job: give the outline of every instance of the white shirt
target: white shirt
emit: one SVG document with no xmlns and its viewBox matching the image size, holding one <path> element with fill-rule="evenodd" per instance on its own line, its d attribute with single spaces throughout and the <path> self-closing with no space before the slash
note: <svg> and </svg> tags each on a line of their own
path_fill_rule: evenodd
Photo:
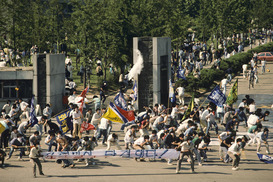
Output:
<svg viewBox="0 0 273 182">
<path fill-rule="evenodd" d="M 179 96 L 183 96 L 184 94 L 184 90 L 186 90 L 182 87 L 178 87 L 177 90 Z"/>
<path fill-rule="evenodd" d="M 116 140 L 112 135 L 111 133 L 108 137 L 107 141 L 112 142 L 117 142 L 118 143 L 119 142 L 118 137 Z"/>
<path fill-rule="evenodd" d="M 247 69 L 247 64 L 244 64 L 242 67 L 245 72 Z"/>
<path fill-rule="evenodd" d="M 26 121 L 24 122 L 23 122 L 19 125 L 18 130 L 18 131 L 20 134 L 24 134 L 25 128 L 23 127 L 27 126 L 28 122 Z"/>
<path fill-rule="evenodd" d="M 102 118 L 101 119 L 99 127 L 101 129 L 106 130 L 108 126 L 108 119 Z"/>
<path fill-rule="evenodd" d="M 65 63 L 66 64 L 68 64 L 70 62 L 72 66 L 72 62 L 70 58 L 66 58 Z"/>
<path fill-rule="evenodd" d="M 259 118 L 259 117 L 253 114 L 251 114 L 248 119 L 247 122 L 247 123 L 251 125 L 255 125 L 257 122 Z"/>
<path fill-rule="evenodd" d="M 74 105 L 75 101 L 76 95 L 70 95 L 68 98 L 69 105 L 71 103 L 73 103 Z"/>
<path fill-rule="evenodd" d="M 228 150 L 228 151 L 233 153 L 234 154 L 240 153 L 240 148 L 238 144 L 237 143 L 233 143 L 229 149 Z"/>
<path fill-rule="evenodd" d="M 256 110 L 256 106 L 254 104 L 250 104 L 249 107 L 249 112 L 250 112 L 254 113 Z"/>
<path fill-rule="evenodd" d="M 228 138 L 229 134 L 228 136 L 227 132 L 223 132 L 218 136 L 222 139 L 220 140 L 226 140 L 224 139 Z"/>
<path fill-rule="evenodd" d="M 140 144 L 144 143 L 145 139 L 144 141 L 144 137 L 141 137 L 137 139 L 134 143 L 134 144 L 138 145 L 142 145 Z"/>
<path fill-rule="evenodd" d="M 221 81 L 222 87 L 225 87 L 227 83 L 228 80 L 226 78 Z"/>
<path fill-rule="evenodd" d="M 173 119 L 178 117 L 178 113 L 177 115 L 178 109 L 175 107 L 173 107 L 172 110 L 171 115 Z"/>
<path fill-rule="evenodd" d="M 126 133 L 124 139 L 125 143 L 133 143 L 134 142 L 133 133 L 131 129 L 129 129 Z"/>
<path fill-rule="evenodd" d="M 210 113 L 209 112 L 207 109 L 202 113 L 201 118 L 201 120 L 206 120 L 206 116 Z"/>
<path fill-rule="evenodd" d="M 92 125 L 96 125 L 100 122 L 100 118 L 101 116 L 96 112 L 95 112 L 92 117 L 91 123 Z"/>
<path fill-rule="evenodd" d="M 243 107 L 245 107 L 245 103 L 243 102 L 241 102 L 238 107 L 238 108 Z"/>
<path fill-rule="evenodd" d="M 266 61 L 264 60 L 262 60 L 261 63 L 262 66 L 265 66 L 266 65 Z"/>
<path fill-rule="evenodd" d="M 163 121 L 165 119 L 161 116 L 160 116 L 154 121 L 153 126 L 154 128 L 158 127 L 159 123 Z"/>
<path fill-rule="evenodd" d="M 76 112 L 73 112 L 72 115 L 73 120 L 73 124 L 80 124 L 81 122 L 81 117 L 80 119 L 81 115 L 80 111 Z M 77 118 L 79 119 L 76 119 Z"/>
<path fill-rule="evenodd" d="M 29 104 L 23 101 L 20 103 L 20 105 L 21 111 L 25 111 L 26 107 L 27 108 L 28 105 Z"/>
</svg>

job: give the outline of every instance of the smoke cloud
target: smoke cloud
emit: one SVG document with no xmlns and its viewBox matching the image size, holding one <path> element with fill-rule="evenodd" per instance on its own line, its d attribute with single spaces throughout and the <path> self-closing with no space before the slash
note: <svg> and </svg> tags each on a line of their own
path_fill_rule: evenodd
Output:
<svg viewBox="0 0 273 182">
<path fill-rule="evenodd" d="M 143 63 L 143 57 L 140 51 L 138 50 L 136 50 L 137 56 L 137 60 L 136 62 L 130 71 L 128 75 L 129 80 L 131 80 L 135 77 L 140 74 L 144 66 Z"/>
</svg>

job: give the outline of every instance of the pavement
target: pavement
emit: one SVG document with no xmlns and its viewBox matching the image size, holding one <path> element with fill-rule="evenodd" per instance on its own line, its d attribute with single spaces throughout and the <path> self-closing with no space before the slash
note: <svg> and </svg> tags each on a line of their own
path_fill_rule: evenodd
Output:
<svg viewBox="0 0 273 182">
<path fill-rule="evenodd" d="M 256 152 L 256 146 L 248 146 L 242 153 L 240 165 L 240 170 L 236 171 L 231 170 L 231 164 L 222 163 L 219 159 L 218 145 L 212 145 L 207 153 L 208 155 L 208 162 L 204 162 L 202 166 L 198 166 L 196 161 L 195 168 L 196 173 L 193 174 L 190 169 L 190 165 L 186 162 L 182 162 L 182 168 L 179 175 L 175 173 L 176 167 L 176 161 L 174 161 L 172 166 L 168 165 L 166 161 L 158 160 L 154 162 L 137 162 L 133 159 L 129 159 L 116 157 L 98 158 L 94 160 L 98 164 L 86 167 L 84 162 L 76 162 L 75 168 L 63 168 L 53 160 L 48 160 L 42 163 L 43 169 L 45 176 L 39 176 L 37 172 L 37 178 L 33 178 L 32 171 L 32 166 L 27 156 L 23 157 L 24 161 L 17 161 L 19 151 L 14 152 L 13 156 L 6 162 L 6 167 L 0 169 L 0 182 L 4 182 L 17 181 L 15 182 L 25 181 L 29 182 L 34 181 L 53 181 L 59 182 L 63 181 L 67 182 L 71 181 L 75 182 L 80 181 L 94 181 L 98 182 L 111 181 L 155 181 L 159 182 L 164 181 L 198 181 L 207 182 L 244 181 L 264 181 L 272 181 L 273 164 L 266 164 L 258 160 Z M 272 71 L 259 76 L 259 83 L 255 85 L 254 89 L 248 90 L 247 82 L 241 75 L 237 77 L 239 82 L 239 99 L 245 95 L 250 94 L 252 98 L 256 99 L 258 107 L 264 103 L 264 107 L 270 110 L 270 107 L 273 102 L 272 95 L 273 86 L 272 81 L 273 73 L 273 64 L 268 64 L 266 67 Z M 122 148 L 124 148 L 123 138 L 124 133 L 119 130 L 121 124 L 113 123 L 113 131 L 119 135 Z M 271 152 L 273 152 L 273 141 L 272 128 L 270 128 L 269 141 Z M 239 127 L 240 132 L 245 132 L 247 129 L 242 126 Z M 106 149 L 99 141 L 99 147 L 95 149 Z M 45 149 L 44 141 L 45 135 L 42 140 L 42 148 Z M 265 154 L 265 147 L 262 148 L 261 154 Z M 216 138 L 215 132 L 212 130 L 212 137 Z M 26 132 L 29 136 L 33 131 Z M 228 85 L 228 92 L 232 85 Z M 220 125 L 220 132 L 224 130 Z M 272 120 L 267 123 L 272 123 Z M 238 105 L 239 101 L 235 104 Z"/>
</svg>

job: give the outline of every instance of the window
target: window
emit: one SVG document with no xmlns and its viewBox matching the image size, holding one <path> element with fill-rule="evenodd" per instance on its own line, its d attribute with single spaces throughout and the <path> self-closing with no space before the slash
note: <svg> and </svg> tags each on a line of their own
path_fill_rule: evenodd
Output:
<svg viewBox="0 0 273 182">
<path fill-rule="evenodd" d="M 9 80 L 1 81 L 0 79 L 0 98 L 10 99 L 19 98 L 19 97 L 24 98 L 31 98 L 32 96 L 32 80 L 15 80 L 7 81 Z M 19 89 L 16 89 L 17 88 Z"/>
<path fill-rule="evenodd" d="M 268 53 L 266 53 L 266 56 L 272 56 Z"/>
<path fill-rule="evenodd" d="M 265 56 L 265 53 L 263 53 L 258 56 Z"/>
</svg>

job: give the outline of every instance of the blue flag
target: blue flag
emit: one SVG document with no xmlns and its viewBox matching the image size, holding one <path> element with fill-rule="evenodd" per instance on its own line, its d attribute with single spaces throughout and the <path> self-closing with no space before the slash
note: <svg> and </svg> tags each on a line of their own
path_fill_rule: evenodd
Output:
<svg viewBox="0 0 273 182">
<path fill-rule="evenodd" d="M 177 71 L 177 78 L 180 78 L 186 80 L 185 73 L 185 69 L 183 69 L 181 65 L 180 65 Z"/>
<path fill-rule="evenodd" d="M 217 85 L 212 91 L 209 95 L 208 98 L 211 101 L 218 106 L 222 106 L 226 101 L 226 97 L 222 92 L 220 89 L 221 88 Z"/>
<path fill-rule="evenodd" d="M 135 80 L 135 83 L 133 87 L 134 95 L 133 94 L 134 100 L 135 102 L 137 99 L 137 82 Z"/>
<path fill-rule="evenodd" d="M 34 95 L 31 100 L 31 108 L 30 119 L 31 127 L 32 127 L 36 124 L 38 124 L 38 120 L 35 115 L 34 99 Z"/>
<path fill-rule="evenodd" d="M 258 153 L 257 152 L 258 157 L 260 160 L 261 161 L 262 161 L 267 164 L 273 164 L 273 157 L 272 157 Z"/>
<path fill-rule="evenodd" d="M 171 102 L 174 103 L 175 101 L 175 97 L 176 99 L 175 95 L 174 88 L 173 88 L 171 80 L 169 80 L 169 97 Z"/>
<path fill-rule="evenodd" d="M 71 111 L 72 111 L 71 109 L 66 111 L 65 111 L 57 115 L 56 118 L 57 121 L 60 125 L 60 130 L 63 132 L 61 133 L 66 133 L 71 130 L 73 130 L 73 124 L 70 117 L 69 116 Z"/>
<path fill-rule="evenodd" d="M 122 109 L 127 111 L 127 105 L 123 95 L 120 91 L 117 96 L 114 98 L 114 102 L 118 107 L 122 108 Z"/>
</svg>

